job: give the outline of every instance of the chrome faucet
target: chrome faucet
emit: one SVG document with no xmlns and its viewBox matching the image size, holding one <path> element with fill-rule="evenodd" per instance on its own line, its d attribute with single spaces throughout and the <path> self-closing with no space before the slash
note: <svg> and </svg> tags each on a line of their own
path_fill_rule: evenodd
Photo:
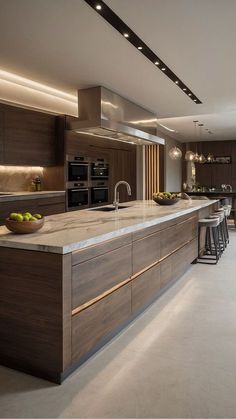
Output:
<svg viewBox="0 0 236 419">
<path fill-rule="evenodd" d="M 124 181 L 118 181 L 115 186 L 114 191 L 114 199 L 113 204 L 115 207 L 116 212 L 118 210 L 119 202 L 119 192 L 117 190 L 119 185 L 123 184 L 126 185 L 128 195 L 131 196 L 131 188 L 128 182 Z"/>
</svg>

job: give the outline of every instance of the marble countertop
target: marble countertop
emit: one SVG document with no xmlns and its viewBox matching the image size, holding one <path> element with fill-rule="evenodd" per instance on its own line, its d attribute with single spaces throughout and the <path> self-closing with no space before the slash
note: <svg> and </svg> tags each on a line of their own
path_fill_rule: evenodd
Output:
<svg viewBox="0 0 236 419">
<path fill-rule="evenodd" d="M 217 201 L 215 200 L 206 201 L 198 200 L 181 200 L 173 206 L 160 206 L 152 201 L 134 201 L 126 203 L 122 203 L 122 206 L 128 205 L 126 209 L 122 209 L 118 211 L 105 212 L 86 210 L 75 211 L 46 217 L 44 227 L 39 231 L 33 234 L 27 235 L 16 235 L 8 231 L 5 226 L 0 227 L 0 247 L 6 247 L 63 254 L 69 253 L 89 246 L 145 228 L 185 215 L 208 206 Z"/>
<path fill-rule="evenodd" d="M 231 191 L 216 190 L 214 191 L 207 191 L 203 192 L 201 191 L 197 191 L 185 192 L 189 195 L 223 195 L 221 196 L 225 195 L 236 194 L 236 192 L 235 190 Z"/>
<path fill-rule="evenodd" d="M 61 196 L 65 194 L 65 191 L 50 191 L 30 192 L 26 191 L 16 192 L 2 192 L 0 191 L 0 203 L 2 202 L 6 202 L 18 200 L 29 199 L 34 199 L 46 197 L 50 197 Z"/>
</svg>

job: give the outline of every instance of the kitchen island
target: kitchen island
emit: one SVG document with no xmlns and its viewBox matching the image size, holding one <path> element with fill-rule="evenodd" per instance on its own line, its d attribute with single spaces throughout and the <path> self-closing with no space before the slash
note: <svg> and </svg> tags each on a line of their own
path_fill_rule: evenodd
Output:
<svg viewBox="0 0 236 419">
<path fill-rule="evenodd" d="M 159 206 L 151 201 L 136 201 L 122 204 L 125 208 L 115 212 L 84 210 L 47 217 L 43 229 L 32 235 L 18 236 L 8 232 L 5 227 L 0 227 L 0 265 L 1 269 L 0 286 L 0 355 L 1 363 L 59 383 L 72 371 L 83 362 L 133 319 L 152 302 L 184 272 L 197 257 L 197 219 L 207 216 L 217 204 L 216 201 L 181 201 L 172 206 Z"/>
</svg>

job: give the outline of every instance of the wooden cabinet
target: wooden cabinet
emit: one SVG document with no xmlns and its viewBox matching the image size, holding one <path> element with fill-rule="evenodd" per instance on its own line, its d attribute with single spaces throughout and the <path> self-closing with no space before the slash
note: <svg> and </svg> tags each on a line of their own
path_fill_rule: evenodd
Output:
<svg viewBox="0 0 236 419">
<path fill-rule="evenodd" d="M 146 267 L 159 260 L 160 258 L 160 242 L 161 234 L 162 233 L 158 232 L 147 236 L 139 240 L 133 241 L 133 274 L 137 273 Z"/>
<path fill-rule="evenodd" d="M 100 341 L 125 322 L 131 315 L 131 285 L 127 284 L 89 307 L 78 314 L 72 317 L 72 362 L 76 362 L 92 349 L 96 348 Z"/>
<path fill-rule="evenodd" d="M 1 202 L 0 207 L 1 207 L 0 214 L 0 224 L 4 224 L 4 221 L 11 212 L 26 212 L 28 211 L 32 213 L 39 213 L 45 216 L 50 215 L 61 213 L 65 212 L 65 197 L 63 194 L 62 196 L 50 197 L 49 198 L 45 197 L 30 199 L 30 198 L 18 200 L 20 199 L 9 201 Z"/>
<path fill-rule="evenodd" d="M 187 242 L 193 239 L 197 234 L 197 217 L 193 216 L 186 220 L 166 229 L 162 232 L 161 243 L 161 258 L 165 257 L 182 246 Z"/>
<path fill-rule="evenodd" d="M 134 313 L 140 309 L 151 301 L 155 299 L 160 290 L 160 265 L 156 265 L 149 269 L 139 276 L 133 280 L 131 284 L 132 294 L 132 312 Z"/>
<path fill-rule="evenodd" d="M 4 164 L 13 165 L 44 166 L 52 166 L 56 164 L 56 116 L 36 111 L 5 105 L 1 105 L 0 120 L 2 117 L 2 130 L 3 132 L 2 139 L 4 146 L 3 160 Z"/>
<path fill-rule="evenodd" d="M 78 264 L 72 267 L 72 305 L 73 309 L 89 301 L 125 280 L 131 277 L 132 271 L 132 257 L 131 253 L 132 247 L 130 243 L 128 245 L 120 247 Z"/>
</svg>

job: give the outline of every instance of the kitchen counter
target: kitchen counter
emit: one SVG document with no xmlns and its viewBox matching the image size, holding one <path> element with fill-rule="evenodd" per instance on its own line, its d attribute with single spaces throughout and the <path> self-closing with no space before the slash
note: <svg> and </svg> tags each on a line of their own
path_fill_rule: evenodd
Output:
<svg viewBox="0 0 236 419">
<path fill-rule="evenodd" d="M 23 191 L 21 192 L 0 192 L 0 203 L 2 202 L 6 202 L 19 200 L 30 199 L 34 199 L 46 197 L 52 197 L 61 196 L 65 195 L 65 191 L 45 191 L 35 192 Z"/>
<path fill-rule="evenodd" d="M 108 213 L 89 210 L 78 211 L 47 217 L 45 226 L 39 233 L 18 236 L 7 232 L 5 227 L 0 228 L 0 263 L 1 269 L 0 292 L 1 297 L 0 314 L 0 352 L 1 364 L 60 383 L 76 368 L 84 362 L 145 309 L 181 276 L 198 257 L 198 218 L 206 217 L 213 211 L 216 201 L 188 201 L 182 200 L 172 206 L 159 206 L 151 201 L 136 201 L 127 203 L 128 208 Z"/>
<path fill-rule="evenodd" d="M 221 195 L 221 196 L 228 195 L 235 195 L 236 193 L 236 191 L 235 190 L 231 191 L 216 190 L 214 191 L 204 191 L 206 192 L 196 191 L 186 192 L 189 196 L 194 195 L 198 196 L 201 195 L 201 196 L 208 195 L 213 195 L 211 196 L 218 195 L 216 196 Z"/>
<path fill-rule="evenodd" d="M 108 240 L 149 227 L 183 216 L 212 205 L 215 201 L 197 201 L 181 200 L 172 206 L 160 206 L 152 201 L 135 201 L 121 204 L 129 208 L 119 210 L 118 212 L 111 212 L 107 213 L 98 211 L 88 210 L 75 211 L 46 217 L 45 225 L 39 232 L 29 235 L 16 235 L 11 233 L 4 227 L 0 227 L 0 246 L 21 249 L 63 254 L 66 254 Z"/>
</svg>

